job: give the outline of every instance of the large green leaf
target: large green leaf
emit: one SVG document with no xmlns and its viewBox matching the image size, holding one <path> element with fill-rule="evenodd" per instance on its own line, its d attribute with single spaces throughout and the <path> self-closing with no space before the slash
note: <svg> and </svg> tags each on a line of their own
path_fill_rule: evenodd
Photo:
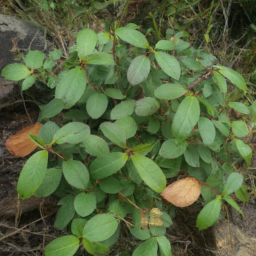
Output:
<svg viewBox="0 0 256 256">
<path fill-rule="evenodd" d="M 125 164 L 128 158 L 128 157 L 125 153 L 115 152 L 116 153 L 111 153 L 97 158 L 92 162 L 89 168 L 91 177 L 96 180 L 105 178 L 113 174 L 121 169 Z"/>
<path fill-rule="evenodd" d="M 161 254 L 161 256 L 172 256 L 171 247 L 170 241 L 165 237 L 167 236 L 158 236 L 157 238 L 156 236 L 157 243 L 158 243 Z"/>
<path fill-rule="evenodd" d="M 168 84 L 163 84 L 156 89 L 154 93 L 157 98 L 167 100 L 172 100 L 180 97 L 185 94 L 186 91 L 183 86 L 179 84 L 175 84 L 167 83 Z"/>
<path fill-rule="evenodd" d="M 96 197 L 94 193 L 89 193 L 87 194 L 83 192 L 81 193 L 79 193 L 75 198 L 74 203 L 74 207 L 76 211 L 80 216 L 84 217 L 90 215 L 96 208 Z"/>
<path fill-rule="evenodd" d="M 87 222 L 84 228 L 83 232 L 83 236 L 87 239 L 92 242 L 97 242 L 106 240 L 114 234 L 118 227 L 118 222 L 112 215 L 108 214 L 101 214 L 93 217 Z"/>
<path fill-rule="evenodd" d="M 72 144 L 76 144 L 81 142 L 86 139 L 87 135 L 88 137 L 90 133 L 90 129 L 89 126 L 80 122 L 71 122 L 65 125 L 56 132 L 53 138 L 56 142 L 58 144 L 68 143 Z"/>
<path fill-rule="evenodd" d="M 227 93 L 227 84 L 226 80 L 221 74 L 216 71 L 213 71 L 214 78 L 215 78 L 219 87 L 221 92 L 223 93 Z"/>
<path fill-rule="evenodd" d="M 95 135 L 89 135 L 82 143 L 82 145 L 85 149 L 87 153 L 93 156 L 101 156 L 109 153 L 109 148 L 107 142 L 103 139 L 102 138 Z"/>
<path fill-rule="evenodd" d="M 135 101 L 133 100 L 125 100 L 127 101 L 123 101 L 117 105 L 113 108 L 110 114 L 111 119 L 114 120 L 131 115 L 134 111 Z"/>
<path fill-rule="evenodd" d="M 158 248 L 156 240 L 157 239 L 153 237 L 140 244 L 135 250 L 132 255 L 133 256 L 157 256 L 157 252 Z M 170 256 L 169 254 L 168 256 Z"/>
<path fill-rule="evenodd" d="M 35 82 L 37 78 L 37 77 L 33 75 L 31 75 L 27 77 L 22 83 L 22 91 L 26 90 L 32 86 Z"/>
<path fill-rule="evenodd" d="M 250 114 L 250 109 L 244 104 L 240 102 L 231 102 L 227 105 L 235 110 L 243 114 Z"/>
<path fill-rule="evenodd" d="M 37 69 L 43 66 L 43 62 L 45 57 L 45 54 L 43 52 L 36 50 L 32 51 L 29 51 L 27 55 L 25 56 L 24 61 L 26 66 L 32 69 Z"/>
<path fill-rule="evenodd" d="M 239 137 L 243 137 L 247 136 L 249 132 L 247 127 L 244 121 L 240 120 L 238 121 L 234 121 L 231 126 L 232 126 L 232 130 L 235 136 Z"/>
<path fill-rule="evenodd" d="M 159 119 L 153 118 L 151 118 L 148 124 L 147 131 L 152 134 L 153 134 L 157 133 L 160 128 L 160 123 Z"/>
<path fill-rule="evenodd" d="M 80 60 L 86 58 L 84 57 L 92 53 L 96 45 L 97 41 L 97 36 L 95 32 L 93 30 L 89 29 L 84 29 L 80 31 L 77 36 L 77 49 Z"/>
<path fill-rule="evenodd" d="M 166 185 L 166 180 L 165 176 L 162 171 L 156 163 L 152 160 L 144 156 L 140 155 L 134 155 L 130 157 L 132 161 L 139 174 L 142 179 L 150 188 L 158 193 L 160 193 L 165 189 Z"/>
<path fill-rule="evenodd" d="M 180 65 L 178 61 L 175 57 L 168 54 L 164 52 L 155 52 L 155 57 L 158 64 L 162 69 L 165 73 L 176 80 L 179 80 L 181 71 Z"/>
<path fill-rule="evenodd" d="M 123 95 L 121 90 L 113 88 L 107 88 L 104 93 L 109 97 L 111 98 L 118 99 L 122 100 L 123 99 L 127 96 Z"/>
<path fill-rule="evenodd" d="M 2 76 L 7 79 L 10 80 L 14 81 L 18 81 L 27 78 L 29 75 L 30 77 L 31 72 L 25 65 L 18 63 L 13 63 L 15 64 L 10 64 L 4 67 L 1 73 L 1 77 Z"/>
<path fill-rule="evenodd" d="M 63 162 L 63 173 L 68 183 L 77 188 L 85 190 L 87 188 L 89 181 L 89 175 L 88 171 L 86 167 L 82 162 L 75 160 L 69 160 Z"/>
<path fill-rule="evenodd" d="M 77 68 L 70 69 L 60 80 L 56 88 L 55 95 L 56 99 L 61 99 L 65 102 L 64 108 L 68 109 L 69 108 L 70 108 L 80 99 L 83 94 L 85 90 L 87 81 L 85 73 L 85 70 L 81 69 L 79 68 L 81 67 L 75 67 Z"/>
<path fill-rule="evenodd" d="M 79 247 L 79 239 L 75 236 L 71 235 L 67 235 L 58 238 L 50 242 L 45 248 L 45 256 L 73 256 L 76 252 Z"/>
<path fill-rule="evenodd" d="M 85 238 L 83 238 L 83 244 L 85 249 L 89 254 L 96 255 L 104 255 L 108 254 L 110 249 L 105 245 L 101 243 L 96 243 L 92 242 Z"/>
<path fill-rule="evenodd" d="M 166 141 L 165 141 L 162 145 L 159 152 L 159 155 L 164 158 L 174 159 L 180 156 L 185 152 L 187 145 L 187 141 L 184 141 L 176 139 L 170 139 Z"/>
<path fill-rule="evenodd" d="M 224 187 L 224 189 L 222 193 L 223 197 L 224 197 L 234 192 L 240 188 L 243 182 L 243 175 L 234 172 L 230 174 Z"/>
<path fill-rule="evenodd" d="M 47 144 L 50 144 L 52 142 L 54 134 L 59 130 L 59 126 L 55 123 L 51 121 L 49 121 L 43 125 L 40 130 L 38 134 L 38 137 L 42 140 Z"/>
<path fill-rule="evenodd" d="M 235 140 L 237 148 L 240 154 L 246 162 L 249 167 L 251 161 L 252 155 L 252 151 L 251 147 L 247 144 L 246 144 L 241 140 Z"/>
<path fill-rule="evenodd" d="M 123 189 L 123 186 L 119 180 L 112 176 L 108 177 L 109 178 L 104 179 L 99 183 L 100 189 L 106 193 L 113 194 L 115 194 L 119 192 Z"/>
<path fill-rule="evenodd" d="M 38 197 L 46 197 L 52 194 L 57 188 L 60 182 L 62 174 L 62 169 L 52 168 L 51 169 L 47 169 L 44 177 L 43 181 L 37 190 L 36 189 L 35 196 Z"/>
<path fill-rule="evenodd" d="M 58 114 L 62 111 L 64 107 L 64 103 L 63 100 L 59 99 L 52 99 L 52 100 L 45 105 L 44 105 L 41 113 L 40 120 L 42 120 L 46 118 L 50 118 L 53 117 Z"/>
<path fill-rule="evenodd" d="M 148 143 L 144 144 L 141 144 L 133 148 L 132 149 L 134 155 L 142 155 L 144 156 L 152 150 L 155 144 L 153 143 Z"/>
<path fill-rule="evenodd" d="M 202 209 L 197 218 L 196 225 L 196 227 L 200 229 L 200 230 L 205 229 L 213 225 L 217 220 L 220 214 L 220 213 L 222 202 L 219 197 L 215 199 L 210 202 Z"/>
<path fill-rule="evenodd" d="M 209 145 L 213 143 L 215 139 L 216 133 L 216 132 L 215 128 L 213 124 L 209 119 L 204 117 L 200 117 L 198 122 L 198 126 L 199 132 L 202 138 L 204 144 Z"/>
<path fill-rule="evenodd" d="M 105 94 L 96 92 L 97 93 L 92 94 L 87 101 L 86 106 L 86 108 L 87 112 L 91 118 L 96 119 L 103 115 L 107 108 L 108 104 L 108 98 Z"/>
<path fill-rule="evenodd" d="M 154 113 L 158 110 L 160 106 L 159 102 L 155 99 L 150 97 L 146 97 L 137 101 L 136 100 L 135 107 L 135 111 L 136 115 L 141 116 L 148 116 Z"/>
<path fill-rule="evenodd" d="M 184 153 L 185 160 L 190 166 L 195 167 L 200 167 L 199 158 L 199 153 L 196 145 L 189 145 L 186 149 L 186 151 Z"/>
<path fill-rule="evenodd" d="M 116 121 L 115 120 L 115 124 L 117 124 L 124 132 L 127 140 L 128 139 L 134 137 L 138 129 L 137 124 L 133 118 L 129 116 L 128 116 L 121 118 Z"/>
<path fill-rule="evenodd" d="M 244 78 L 237 72 L 236 71 L 226 67 L 219 65 L 217 66 L 213 66 L 218 68 L 218 72 L 223 75 L 223 76 L 227 78 L 235 85 L 242 90 L 247 91 L 248 91 L 248 87 L 246 85 Z"/>
<path fill-rule="evenodd" d="M 185 138 L 189 136 L 199 119 L 200 111 L 199 103 L 196 97 L 191 96 L 187 96 L 180 104 L 173 120 L 172 128 L 173 136 L 177 138 Z"/>
<path fill-rule="evenodd" d="M 115 30 L 115 34 L 119 37 L 124 41 L 130 44 L 140 48 L 144 48 L 144 49 L 148 48 L 149 44 L 147 40 L 144 35 L 140 32 L 136 30 L 127 28 L 126 27 L 122 27 Z"/>
<path fill-rule="evenodd" d="M 99 52 L 99 53 L 89 55 L 86 60 L 87 65 L 88 64 L 99 65 L 115 65 L 115 62 L 113 58 L 113 55 L 108 53 L 103 52 Z"/>
<path fill-rule="evenodd" d="M 229 128 L 230 130 L 229 124 L 224 122 L 213 120 L 212 121 L 212 122 L 215 126 L 221 133 L 227 137 L 229 136 Z"/>
<path fill-rule="evenodd" d="M 137 57 L 131 62 L 127 72 L 127 78 L 129 82 L 133 85 L 137 85 L 137 84 L 141 83 L 147 78 L 150 71 L 150 62 L 149 58 L 144 55 L 142 55 Z"/>
<path fill-rule="evenodd" d="M 39 187 L 43 181 L 46 172 L 48 160 L 48 152 L 44 150 L 37 152 L 29 158 L 27 162 L 25 164 L 20 174 L 20 175 L 17 186 L 17 190 L 20 198 L 22 199 L 26 199 L 32 196 L 36 191 Z"/>
<path fill-rule="evenodd" d="M 84 226 L 87 221 L 85 219 L 79 218 L 75 218 L 72 220 L 71 227 L 71 231 L 72 233 L 80 238 L 83 236 L 83 228 Z"/>
<path fill-rule="evenodd" d="M 199 145 L 198 150 L 199 154 L 202 160 L 205 162 L 210 164 L 212 162 L 212 158 L 211 151 L 208 147 L 200 146 Z"/>
<path fill-rule="evenodd" d="M 124 131 L 116 124 L 109 122 L 105 122 L 100 125 L 100 128 L 104 135 L 105 136 L 111 141 L 117 145 L 123 148 L 125 147 L 126 141 L 126 137 Z"/>
<path fill-rule="evenodd" d="M 171 41 L 167 40 L 160 40 L 160 42 L 159 40 L 155 46 L 155 49 L 166 50 L 170 51 L 174 49 L 174 45 Z"/>
</svg>

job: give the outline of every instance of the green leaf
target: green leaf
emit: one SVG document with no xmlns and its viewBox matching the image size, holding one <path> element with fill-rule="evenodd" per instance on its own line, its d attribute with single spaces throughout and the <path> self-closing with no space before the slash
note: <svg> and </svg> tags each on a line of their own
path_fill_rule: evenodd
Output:
<svg viewBox="0 0 256 256">
<path fill-rule="evenodd" d="M 146 98 L 141 99 L 137 101 L 136 100 L 135 107 L 135 111 L 136 115 L 141 116 L 148 116 L 154 113 L 159 109 L 160 105 L 158 101 L 153 98 L 149 97 L 144 97 Z"/>
<path fill-rule="evenodd" d="M 135 101 L 133 100 L 125 100 L 127 101 L 123 101 L 117 105 L 113 108 L 110 114 L 110 118 L 113 120 L 115 120 L 119 119 L 123 117 L 130 116 L 134 111 Z"/>
<path fill-rule="evenodd" d="M 107 108 L 108 104 L 108 98 L 105 94 L 95 92 L 97 93 L 92 94 L 87 101 L 86 106 L 87 113 L 88 113 L 91 118 L 96 119 L 103 115 Z"/>
<path fill-rule="evenodd" d="M 120 118 L 116 122 L 115 120 L 115 124 L 117 124 L 124 132 L 127 140 L 128 139 L 134 137 L 138 129 L 137 124 L 133 118 L 129 116 L 128 116 Z"/>
<path fill-rule="evenodd" d="M 103 52 L 99 52 L 99 53 L 89 55 L 86 60 L 87 65 L 88 64 L 99 65 L 115 65 L 115 62 L 113 58 L 113 55 L 108 53 Z"/>
<path fill-rule="evenodd" d="M 165 50 L 170 51 L 174 49 L 174 46 L 172 42 L 168 40 L 160 40 L 160 42 L 159 40 L 155 46 L 155 49 Z"/>
<path fill-rule="evenodd" d="M 85 149 L 87 153 L 93 156 L 98 156 L 98 157 L 109 153 L 109 149 L 108 145 L 106 141 L 100 137 L 95 135 L 89 135 L 82 143 L 82 145 Z"/>
<path fill-rule="evenodd" d="M 198 122 L 198 126 L 199 132 L 202 138 L 204 144 L 209 145 L 210 145 L 214 142 L 216 134 L 216 132 L 215 128 L 213 124 L 209 119 L 204 117 L 200 117 Z"/>
<path fill-rule="evenodd" d="M 232 128 L 232 130 L 235 136 L 240 137 L 244 137 L 248 135 L 249 133 L 248 129 L 246 125 L 243 120 L 242 122 L 241 120 L 239 121 L 234 121 L 231 126 Z"/>
<path fill-rule="evenodd" d="M 251 161 L 252 155 L 252 150 L 250 146 L 246 144 L 241 140 L 235 140 L 237 148 L 240 154 L 246 162 L 249 167 Z"/>
<path fill-rule="evenodd" d="M 222 93 L 227 93 L 227 84 L 226 80 L 221 74 L 216 71 L 213 71 L 214 78 L 216 79 L 218 85 L 221 92 Z"/>
<path fill-rule="evenodd" d="M 199 153 L 197 147 L 198 146 L 193 145 L 189 145 L 186 149 L 186 151 L 184 153 L 185 160 L 190 166 L 195 167 L 200 167 L 199 158 Z"/>
<path fill-rule="evenodd" d="M 132 150 L 135 156 L 136 155 L 144 155 L 144 156 L 148 153 L 153 149 L 155 144 L 153 143 L 145 143 L 147 144 L 142 144 L 137 146 L 133 148 L 132 149 Z"/>
<path fill-rule="evenodd" d="M 2 76 L 6 79 L 14 81 L 18 81 L 27 78 L 29 75 L 30 77 L 31 72 L 25 65 L 18 63 L 13 63 L 15 64 L 10 64 L 4 67 L 1 73 L 1 77 Z"/>
<path fill-rule="evenodd" d="M 161 256 L 172 256 L 171 247 L 170 241 L 164 236 L 158 236 L 157 238 L 156 236 L 157 243 L 158 243 L 161 254 Z"/>
<path fill-rule="evenodd" d="M 239 189 L 235 191 L 235 193 L 237 197 L 240 201 L 247 202 L 248 204 L 249 200 L 249 195 L 247 189 L 248 188 L 244 185 L 242 185 Z"/>
<path fill-rule="evenodd" d="M 161 128 L 162 134 L 165 138 L 170 139 L 172 138 L 172 128 L 171 130 L 172 124 L 168 121 L 163 121 L 162 124 Z"/>
<path fill-rule="evenodd" d="M 79 218 L 75 218 L 75 220 L 74 218 L 71 224 L 71 231 L 72 233 L 80 238 L 83 236 L 83 229 L 86 222 L 86 220 L 84 219 Z"/>
<path fill-rule="evenodd" d="M 51 121 L 49 121 L 43 125 L 40 130 L 38 134 L 38 137 L 43 140 L 46 144 L 50 144 L 53 139 L 54 134 L 59 130 L 59 126 L 53 122 Z"/>
<path fill-rule="evenodd" d="M 88 137 L 90 133 L 90 129 L 89 126 L 80 122 L 71 122 L 65 125 L 56 132 L 53 138 L 56 142 L 58 144 L 68 143 L 72 144 L 76 144 L 81 142 L 86 139 L 87 135 Z"/>
<path fill-rule="evenodd" d="M 72 195 L 68 195 L 64 197 L 58 202 L 58 205 L 62 205 L 59 209 L 57 213 L 56 218 L 54 224 L 54 228 L 61 230 L 65 228 L 74 217 L 75 213 L 73 196 Z"/>
<path fill-rule="evenodd" d="M 109 177 L 103 180 L 99 183 L 100 189 L 106 193 L 111 194 L 115 194 L 119 192 L 123 189 L 123 187 L 120 182 L 119 180 L 112 176 Z"/>
<path fill-rule="evenodd" d="M 158 64 L 162 69 L 165 73 L 176 80 L 179 80 L 181 71 L 180 65 L 178 61 L 175 57 L 168 54 L 164 52 L 155 52 L 155 57 Z"/>
<path fill-rule="evenodd" d="M 89 29 L 84 29 L 80 31 L 77 36 L 77 47 L 78 55 L 80 59 L 84 59 L 85 57 L 86 56 L 92 53 L 96 45 L 97 41 L 97 36 L 95 32 L 93 30 Z"/>
<path fill-rule="evenodd" d="M 217 199 L 213 200 L 206 205 L 200 212 L 197 218 L 196 225 L 196 227 L 200 229 L 200 230 L 205 229 L 213 225 L 217 220 L 220 214 L 220 213 L 222 202 L 219 198 L 215 198 Z"/>
<path fill-rule="evenodd" d="M 92 242 L 97 242 L 105 240 L 112 236 L 115 232 L 118 227 L 118 222 L 112 215 L 108 214 L 101 214 L 93 217 L 87 222 L 84 228 L 83 233 L 83 237 L 87 239 Z"/>
<path fill-rule="evenodd" d="M 121 169 L 125 164 L 128 158 L 128 157 L 125 153 L 115 152 L 116 153 L 111 153 L 97 158 L 92 162 L 89 168 L 92 179 L 96 180 L 105 178 L 113 174 Z"/>
<path fill-rule="evenodd" d="M 70 235 L 66 235 L 53 240 L 45 247 L 45 256 L 73 256 L 76 252 L 79 247 L 79 240 L 76 236 Z"/>
<path fill-rule="evenodd" d="M 186 57 L 186 56 L 184 57 L 179 60 L 183 65 L 184 66 L 189 69 L 193 71 L 197 71 L 204 70 L 204 67 L 195 59 L 191 57 Z"/>
<path fill-rule="evenodd" d="M 242 103 L 240 102 L 231 102 L 227 105 L 235 110 L 240 113 L 245 114 L 250 114 L 250 111 L 248 107 Z"/>
<path fill-rule="evenodd" d="M 214 115 L 214 110 L 212 106 L 206 101 L 200 97 L 198 96 L 195 97 L 201 102 L 201 103 L 205 105 L 208 111 L 208 113 L 212 115 L 213 117 Z"/>
<path fill-rule="evenodd" d="M 211 150 L 209 148 L 201 146 L 199 146 L 198 149 L 199 154 L 202 160 L 205 162 L 210 164 L 212 161 L 212 157 Z"/>
<path fill-rule="evenodd" d="M 30 75 L 32 76 L 28 76 L 22 83 L 22 91 L 29 89 L 35 82 L 37 78 L 36 76 Z"/>
<path fill-rule="evenodd" d="M 220 121 L 212 120 L 212 122 L 215 126 L 221 133 L 227 137 L 229 136 L 229 125 L 226 123 Z"/>
<path fill-rule="evenodd" d="M 56 87 L 55 96 L 58 99 L 62 99 L 64 102 L 66 110 L 67 109 L 71 108 L 81 97 L 83 94 L 85 90 L 87 81 L 85 73 L 85 71 L 79 67 L 75 67 L 77 68 L 70 69 L 63 77 L 60 77 L 60 81 L 58 83 Z"/>
<path fill-rule="evenodd" d="M 74 203 L 74 207 L 76 211 L 80 216 L 84 217 L 90 215 L 96 208 L 96 197 L 94 193 L 90 193 L 86 194 L 82 192 L 83 193 L 79 193 L 75 198 Z"/>
<path fill-rule="evenodd" d="M 42 112 L 41 113 L 40 120 L 42 120 L 46 118 L 50 118 L 55 116 L 60 113 L 63 109 L 64 108 L 64 104 L 63 100 L 59 99 L 52 99 L 50 102 L 43 106 Z"/>
<path fill-rule="evenodd" d="M 223 76 L 227 78 L 235 85 L 242 90 L 247 91 L 248 91 L 248 89 L 245 82 L 244 78 L 237 72 L 229 68 L 219 65 L 217 66 L 213 66 L 218 68 L 218 72 L 223 75 Z"/>
<path fill-rule="evenodd" d="M 28 133 L 28 135 L 30 139 L 31 140 L 36 144 L 42 149 L 44 150 L 46 148 L 42 147 L 46 145 L 46 144 L 45 142 L 35 135 L 30 133 Z"/>
<path fill-rule="evenodd" d="M 149 58 L 144 55 L 142 55 L 137 57 L 131 62 L 127 72 L 127 78 L 130 84 L 135 85 L 142 83 L 144 81 L 145 81 L 149 74 L 150 70 L 150 62 Z"/>
<path fill-rule="evenodd" d="M 165 189 L 166 185 L 166 180 L 165 176 L 162 171 L 156 163 L 152 160 L 148 158 L 141 155 L 134 155 L 130 157 L 134 165 L 143 181 L 153 190 L 158 193 L 160 193 Z"/>
<path fill-rule="evenodd" d="M 97 43 L 100 44 L 106 44 L 108 43 L 110 39 L 110 35 L 106 32 L 105 33 L 101 32 L 97 34 Z"/>
<path fill-rule="evenodd" d="M 94 243 L 84 238 L 83 239 L 83 244 L 87 252 L 93 255 L 103 255 L 108 254 L 110 249 L 105 245 L 101 243 Z"/>
<path fill-rule="evenodd" d="M 157 256 L 157 252 L 158 248 L 156 240 L 156 238 L 151 238 L 147 240 L 139 245 L 135 250 L 132 255 L 133 256 Z"/>
<path fill-rule="evenodd" d="M 33 69 L 37 69 L 43 66 L 43 62 L 45 57 L 45 54 L 43 52 L 36 50 L 32 51 L 29 51 L 27 55 L 25 56 L 24 61 L 26 66 Z"/>
<path fill-rule="evenodd" d="M 199 103 L 196 97 L 190 96 L 188 96 L 181 102 L 175 115 L 173 121 L 172 128 L 173 136 L 177 138 L 185 138 L 189 136 L 199 119 L 200 111 Z"/>
<path fill-rule="evenodd" d="M 75 160 L 69 160 L 63 162 L 63 173 L 65 177 L 65 178 L 69 184 L 79 189 L 83 189 L 84 191 L 87 187 L 89 182 L 89 175 L 88 171 L 86 167 L 82 162 Z"/>
<path fill-rule="evenodd" d="M 161 218 L 163 222 L 163 227 L 167 228 L 171 226 L 173 224 L 172 220 L 170 216 L 167 212 L 163 212 L 163 213 L 161 217 Z"/>
<path fill-rule="evenodd" d="M 109 97 L 112 98 L 121 100 L 125 98 L 126 96 L 122 94 L 122 91 L 118 89 L 112 88 L 107 88 L 104 93 Z"/>
<path fill-rule="evenodd" d="M 243 216 L 244 219 L 245 217 L 239 206 L 237 204 L 230 196 L 225 196 L 223 199 L 235 209 Z"/>
<path fill-rule="evenodd" d="M 144 35 L 140 32 L 136 30 L 127 28 L 126 27 L 122 27 L 115 30 L 115 34 L 119 37 L 124 41 L 128 43 L 137 47 L 147 49 L 149 46 L 149 44 L 147 40 Z"/>
<path fill-rule="evenodd" d="M 100 125 L 100 128 L 104 135 L 105 136 L 111 141 L 115 144 L 121 147 L 122 148 L 124 148 L 126 143 L 126 137 L 124 131 L 116 124 L 109 122 L 105 122 Z"/>
<path fill-rule="evenodd" d="M 224 197 L 234 192 L 240 188 L 243 182 L 243 175 L 233 172 L 235 173 L 230 174 L 225 185 L 224 189 L 222 193 L 223 197 Z"/>
<path fill-rule="evenodd" d="M 148 132 L 153 134 L 157 133 L 160 128 L 160 123 L 159 119 L 152 118 L 149 122 L 148 125 L 147 130 Z"/>
<path fill-rule="evenodd" d="M 20 174 L 17 186 L 17 191 L 19 195 L 19 198 L 24 199 L 26 199 L 32 196 L 36 191 L 39 187 L 43 181 L 46 171 L 48 160 L 48 153 L 46 150 L 42 150 L 38 152 L 37 152 L 30 157 L 25 164 Z"/>
<path fill-rule="evenodd" d="M 154 93 L 157 98 L 166 100 L 170 100 L 178 98 L 185 94 L 186 91 L 183 86 L 179 84 L 175 84 L 167 83 L 168 84 L 163 84 L 156 89 Z"/>
<path fill-rule="evenodd" d="M 49 53 L 49 57 L 54 60 L 56 60 L 60 59 L 62 55 L 62 51 L 59 49 L 54 49 L 53 51 Z"/>
<path fill-rule="evenodd" d="M 159 154 L 161 157 L 170 159 L 174 159 L 182 155 L 185 151 L 187 146 L 187 142 L 185 141 L 180 140 L 176 139 L 171 139 L 166 141 L 162 144 L 162 145 L 160 149 Z"/>
<path fill-rule="evenodd" d="M 35 196 L 38 197 L 46 197 L 52 194 L 57 188 L 60 182 L 62 174 L 62 169 L 52 168 L 51 169 L 47 169 L 44 177 L 43 181 L 37 190 L 36 189 Z"/>
</svg>

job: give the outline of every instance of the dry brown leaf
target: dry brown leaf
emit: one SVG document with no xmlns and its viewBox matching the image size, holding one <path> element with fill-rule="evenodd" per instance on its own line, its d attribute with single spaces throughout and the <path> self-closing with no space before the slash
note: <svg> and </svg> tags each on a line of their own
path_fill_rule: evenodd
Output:
<svg viewBox="0 0 256 256">
<path fill-rule="evenodd" d="M 167 187 L 165 189 L 161 194 L 162 197 L 169 202 L 176 206 L 180 207 L 184 207 L 188 206 L 192 204 L 197 200 L 200 195 L 200 189 L 201 187 L 199 181 L 192 177 L 188 177 L 177 181 L 173 183 Z"/>
<path fill-rule="evenodd" d="M 34 135 L 37 135 L 42 125 L 41 123 L 37 122 L 36 124 L 26 127 L 8 138 L 5 145 L 7 149 L 11 154 L 15 156 L 22 157 L 26 156 L 36 149 L 37 145 L 31 141 L 28 135 L 28 133 L 30 133 Z"/>
</svg>

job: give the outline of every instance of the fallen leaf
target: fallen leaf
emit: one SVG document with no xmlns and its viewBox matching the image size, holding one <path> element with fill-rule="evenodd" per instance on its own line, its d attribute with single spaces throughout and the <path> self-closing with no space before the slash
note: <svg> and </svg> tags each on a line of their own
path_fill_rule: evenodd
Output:
<svg viewBox="0 0 256 256">
<path fill-rule="evenodd" d="M 185 207 L 190 205 L 194 203 L 198 198 L 200 196 L 201 188 L 200 184 L 198 180 L 192 177 L 188 177 L 183 179 L 182 179 L 175 182 L 165 188 L 161 195 L 164 199 L 176 206 L 181 207 Z"/>
<path fill-rule="evenodd" d="M 37 145 L 29 139 L 28 133 L 30 133 L 34 135 L 37 135 L 42 125 L 41 123 L 37 122 L 36 124 L 26 127 L 8 138 L 5 145 L 8 151 L 13 155 L 18 157 L 22 157 L 26 156 L 36 149 Z"/>
</svg>

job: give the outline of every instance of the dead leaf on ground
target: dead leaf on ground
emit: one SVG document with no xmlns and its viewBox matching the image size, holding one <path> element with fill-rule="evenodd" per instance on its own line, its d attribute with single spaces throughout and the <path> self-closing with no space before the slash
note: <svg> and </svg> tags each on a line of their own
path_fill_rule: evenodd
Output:
<svg viewBox="0 0 256 256">
<path fill-rule="evenodd" d="M 37 135 L 42 125 L 41 123 L 37 122 L 36 124 L 26 127 L 8 138 L 5 145 L 8 151 L 13 155 L 18 157 L 22 157 L 26 156 L 36 149 L 37 145 L 31 141 L 28 135 L 28 133 L 30 133 L 34 135 Z"/>
<path fill-rule="evenodd" d="M 184 207 L 188 206 L 192 204 L 197 200 L 200 195 L 201 186 L 198 180 L 192 177 L 188 177 L 177 181 L 173 183 L 167 187 L 165 189 L 161 194 L 162 197 L 169 202 L 178 207 Z"/>
</svg>

